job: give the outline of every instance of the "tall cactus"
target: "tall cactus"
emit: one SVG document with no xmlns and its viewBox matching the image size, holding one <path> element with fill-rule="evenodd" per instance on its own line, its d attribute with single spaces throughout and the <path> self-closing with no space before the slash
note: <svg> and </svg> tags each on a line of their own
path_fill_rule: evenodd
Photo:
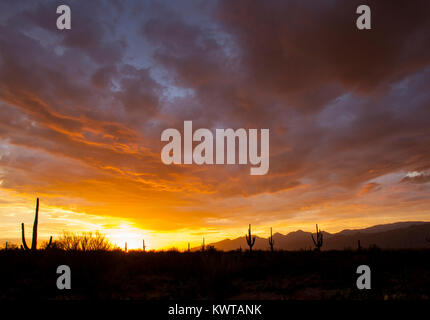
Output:
<svg viewBox="0 0 430 320">
<path fill-rule="evenodd" d="M 125 246 L 124 251 L 127 252 L 128 252 L 127 243 L 128 242 L 125 242 Z"/>
<path fill-rule="evenodd" d="M 319 232 L 318 227 L 318 226 L 316 223 L 316 240 L 313 235 L 312 233 L 311 236 L 317 251 L 319 251 L 323 244 L 323 235 L 321 229 Z"/>
<path fill-rule="evenodd" d="M 26 242 L 25 237 L 24 223 L 21 224 L 22 230 L 22 244 L 21 248 L 22 248 L 26 250 L 30 250 L 34 251 L 37 250 L 37 236 L 38 222 L 39 202 L 39 198 L 37 198 L 36 204 L 35 217 L 33 227 L 33 232 L 31 248 L 28 247 Z M 52 243 L 52 237 L 51 235 L 49 242 L 46 247 L 47 250 L 51 245 Z"/>
<path fill-rule="evenodd" d="M 249 251 L 252 252 L 252 247 L 253 247 L 255 243 L 255 239 L 256 239 L 254 235 L 252 238 L 251 231 L 251 224 L 249 224 L 248 235 L 246 235 L 246 240 L 249 247 Z"/>
<path fill-rule="evenodd" d="M 201 251 L 204 252 L 205 250 L 205 239 L 203 236 L 202 246 L 201 247 Z"/>
<path fill-rule="evenodd" d="M 190 252 L 190 242 L 188 242 L 188 250 L 186 251 Z"/>
<path fill-rule="evenodd" d="M 269 238 L 269 242 L 270 248 L 273 253 L 274 250 L 274 242 L 272 234 L 272 226 L 271 228 L 271 234 Z"/>
<path fill-rule="evenodd" d="M 145 240 L 143 238 L 143 246 L 142 247 L 144 253 L 146 250 Z"/>
</svg>

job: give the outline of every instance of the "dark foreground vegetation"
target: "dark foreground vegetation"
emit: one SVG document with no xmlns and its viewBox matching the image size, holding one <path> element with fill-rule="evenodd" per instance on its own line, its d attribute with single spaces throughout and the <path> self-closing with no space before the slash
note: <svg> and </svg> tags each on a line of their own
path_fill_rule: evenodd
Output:
<svg viewBox="0 0 430 320">
<path fill-rule="evenodd" d="M 65 232 L 55 241 L 51 237 L 41 248 L 37 248 L 39 202 L 37 198 L 31 245 L 27 245 L 24 222 L 21 226 L 22 243 L 20 247 L 6 243 L 5 249 L 0 251 L 0 300 L 68 300 L 75 299 L 158 300 L 162 299 L 181 300 L 187 299 L 294 300 L 322 299 L 337 300 L 347 299 L 360 300 L 430 299 L 430 250 L 381 250 L 374 246 L 367 249 L 362 248 L 359 239 L 357 250 L 331 251 L 322 251 L 324 235 L 317 225 L 315 237 L 311 236 L 315 247 L 314 251 L 278 251 L 274 249 L 275 243 L 272 233 L 269 239 L 270 251 L 252 250 L 256 240 L 249 225 L 246 241 L 249 248 L 245 253 L 241 250 L 226 252 L 218 251 L 212 246 L 205 246 L 204 239 L 200 251 L 192 251 L 188 243 L 188 252 L 169 251 L 165 252 L 145 252 L 145 243 L 142 241 L 142 250 L 127 252 L 127 243 L 124 251 L 112 246 L 106 237 L 98 232 L 77 234 Z M 356 272 L 359 265 L 369 265 L 371 272 L 371 290 L 357 290 L 356 281 L 359 276 Z M 57 268 L 61 265 L 68 265 L 71 271 L 71 289 L 61 290 L 57 289 Z"/>
<path fill-rule="evenodd" d="M 357 299 L 361 300 L 430 299 L 430 250 L 386 251 L 376 249 L 356 251 L 307 251 L 287 252 L 283 251 L 219 252 L 212 249 L 204 252 L 152 252 L 132 251 L 127 253 L 119 250 L 109 251 L 66 251 L 53 248 L 46 250 L 29 251 L 23 250 L 0 250 L 0 300 L 31 299 L 50 299 L 54 300 L 73 299 Z M 360 290 L 356 289 L 357 267 L 363 264 L 369 265 L 371 269 L 372 290 Z M 72 290 L 58 290 L 56 286 L 57 275 L 56 270 L 59 265 L 68 265 L 71 269 Z"/>
</svg>

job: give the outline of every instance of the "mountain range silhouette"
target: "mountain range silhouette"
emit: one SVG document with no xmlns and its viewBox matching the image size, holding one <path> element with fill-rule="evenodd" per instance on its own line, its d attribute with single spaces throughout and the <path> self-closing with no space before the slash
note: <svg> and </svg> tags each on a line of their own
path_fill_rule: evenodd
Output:
<svg viewBox="0 0 430 320">
<path fill-rule="evenodd" d="M 322 250 L 334 250 L 357 249 L 359 240 L 362 248 L 377 247 L 383 249 L 417 249 L 430 248 L 430 242 L 426 240 L 430 238 L 430 222 L 414 221 L 399 222 L 388 224 L 376 225 L 368 228 L 351 230 L 347 229 L 340 232 L 331 234 L 323 231 L 324 237 L 324 242 Z M 274 233 L 273 238 L 275 242 L 275 250 L 307 250 L 314 249 L 311 237 L 311 232 L 307 232 L 299 230 L 285 235 L 280 233 Z M 216 249 L 225 251 L 236 250 L 241 248 L 245 251 L 248 247 L 246 241 L 245 236 L 234 239 L 227 239 L 212 243 L 208 243 L 208 246 L 212 246 Z M 253 250 L 269 250 L 269 245 L 268 238 L 263 238 L 257 236 Z M 195 250 L 200 250 L 200 247 L 196 247 Z"/>
</svg>

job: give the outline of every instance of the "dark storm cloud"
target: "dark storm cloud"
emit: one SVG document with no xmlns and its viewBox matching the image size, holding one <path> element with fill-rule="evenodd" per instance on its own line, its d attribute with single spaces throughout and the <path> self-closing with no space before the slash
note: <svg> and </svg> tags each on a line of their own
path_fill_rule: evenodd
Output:
<svg viewBox="0 0 430 320">
<path fill-rule="evenodd" d="M 303 101 L 303 95 L 319 98 L 307 107 L 316 108 L 325 100 L 320 87 L 327 88 L 334 83 L 339 84 L 346 90 L 352 90 L 362 93 L 370 93 L 423 68 L 429 64 L 430 58 L 428 54 L 430 47 L 429 21 L 430 3 L 426 1 L 417 1 L 411 6 L 408 1 L 371 1 L 367 3 L 372 8 L 372 30 L 358 31 L 355 25 L 356 16 L 355 11 L 361 1 L 322 1 L 317 3 L 309 1 L 221 1 L 217 15 L 222 23 L 236 38 L 240 44 L 243 63 L 246 67 L 252 80 L 258 81 L 261 88 L 281 94 L 293 101 Z"/>
<path fill-rule="evenodd" d="M 419 1 L 412 6 L 403 1 L 393 3 L 371 2 L 373 29 L 369 31 L 358 31 L 355 25 L 357 3 L 289 1 L 249 2 L 220 1 L 213 15 L 215 25 L 209 26 L 192 25 L 165 8 L 165 19 L 148 22 L 142 26 L 143 35 L 157 45 L 156 60 L 170 71 L 180 85 L 187 85 L 195 91 L 195 98 L 204 107 L 194 112 L 196 118 L 206 115 L 206 126 L 218 123 L 228 126 L 271 127 L 271 176 L 280 175 L 290 183 L 309 176 L 323 184 L 327 181 L 347 187 L 352 187 L 379 176 L 390 172 L 428 163 L 429 109 L 429 96 L 423 93 L 423 88 L 429 81 L 428 67 L 430 63 L 429 46 L 429 2 Z M 269 190 L 260 182 L 260 191 Z M 246 192 L 249 185 L 245 184 L 240 192 Z M 274 190 L 276 183 L 269 183 Z"/>
</svg>

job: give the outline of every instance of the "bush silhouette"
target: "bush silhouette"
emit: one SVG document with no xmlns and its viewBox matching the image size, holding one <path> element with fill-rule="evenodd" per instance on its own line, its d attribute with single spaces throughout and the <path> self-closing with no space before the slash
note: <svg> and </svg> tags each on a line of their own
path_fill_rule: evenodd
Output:
<svg viewBox="0 0 430 320">
<path fill-rule="evenodd" d="M 54 243 L 55 248 L 56 248 L 68 251 L 90 251 L 109 250 L 113 248 L 112 244 L 109 241 L 106 236 L 97 231 L 93 234 L 92 232 L 82 232 L 81 234 L 63 231 L 62 235 Z"/>
</svg>

